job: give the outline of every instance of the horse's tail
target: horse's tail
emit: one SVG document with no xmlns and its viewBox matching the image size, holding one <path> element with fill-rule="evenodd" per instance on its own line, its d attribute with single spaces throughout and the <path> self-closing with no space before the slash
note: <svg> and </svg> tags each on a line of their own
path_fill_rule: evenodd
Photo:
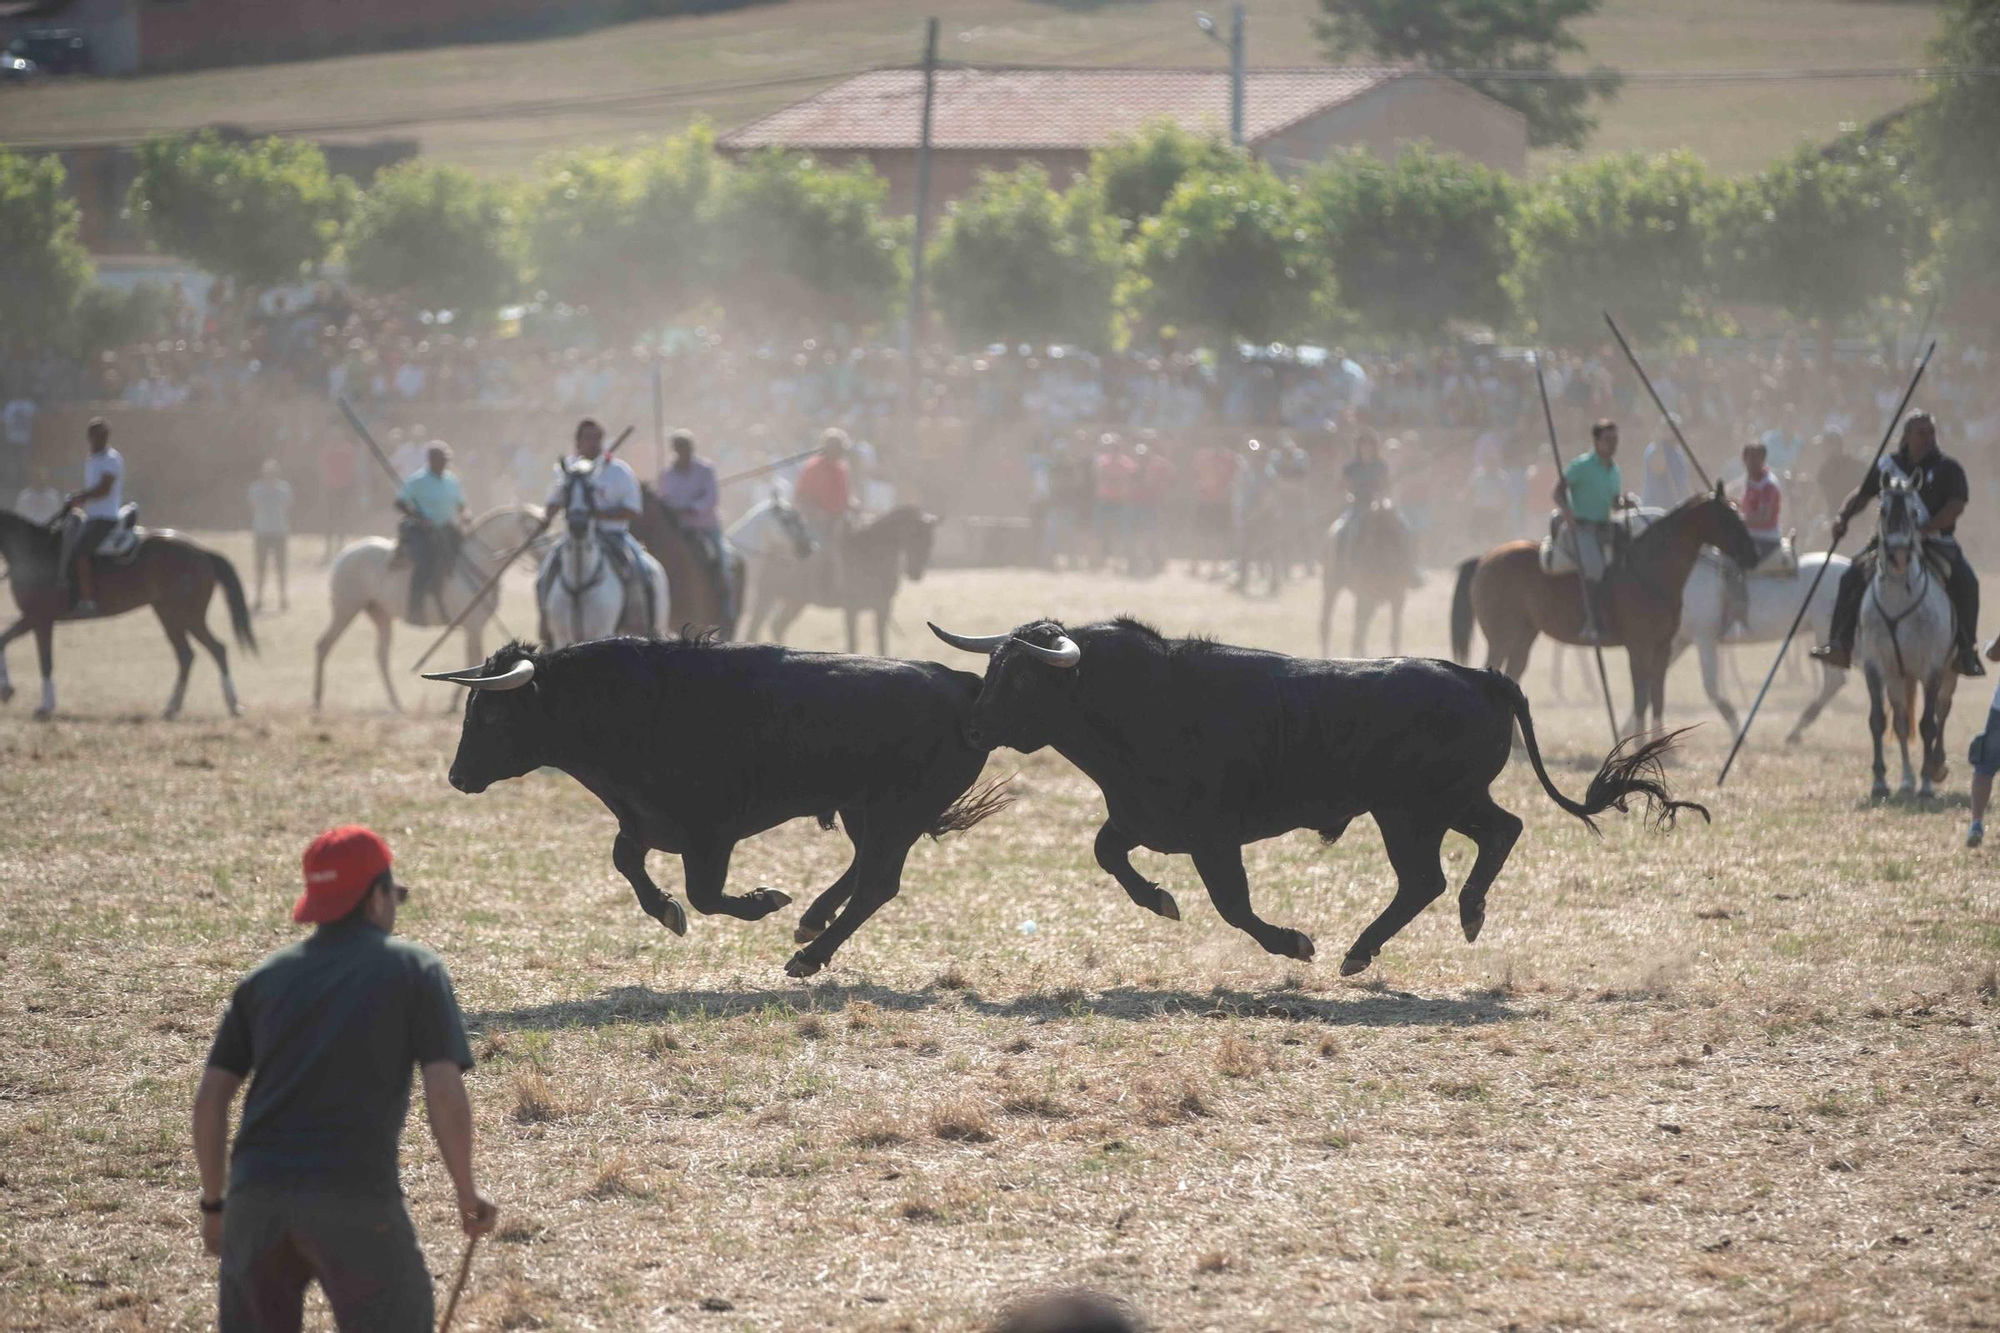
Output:
<svg viewBox="0 0 2000 1333">
<path fill-rule="evenodd" d="M 1580 802 L 1571 800 L 1553 783 L 1544 766 L 1532 724 L 1528 701 L 1518 684 L 1499 671 L 1487 671 L 1487 687 L 1507 705 L 1519 726 L 1534 772 L 1549 797 L 1564 810 L 1582 820 L 1595 834 L 1599 830 L 1593 817 L 1611 807 L 1625 813 L 1628 800 L 1635 796 L 1645 799 L 1648 817 L 1661 827 L 1672 827 L 1680 810 L 1693 810 L 1707 822 L 1712 822 L 1708 809 L 1700 804 L 1673 799 L 1668 791 L 1662 764 L 1663 757 L 1674 749 L 1685 728 L 1637 745 L 1637 736 L 1620 741 L 1607 755 Z"/>
<path fill-rule="evenodd" d="M 1481 558 L 1472 556 L 1459 564 L 1453 596 L 1450 617 L 1453 660 L 1463 663 L 1469 655 L 1474 617 L 1471 593 L 1472 582 Z"/>
<path fill-rule="evenodd" d="M 254 654 L 258 651 L 249 609 L 243 586 L 236 570 L 227 557 L 217 552 L 205 552 L 212 565 L 216 579 L 225 596 L 236 641 L 240 647 Z"/>
</svg>

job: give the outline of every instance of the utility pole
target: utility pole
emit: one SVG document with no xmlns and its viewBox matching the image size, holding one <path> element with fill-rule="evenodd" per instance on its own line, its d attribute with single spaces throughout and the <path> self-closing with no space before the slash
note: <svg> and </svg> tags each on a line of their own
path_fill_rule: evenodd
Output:
<svg viewBox="0 0 2000 1333">
<path fill-rule="evenodd" d="M 910 358 L 913 391 L 918 379 L 915 360 L 924 322 L 926 301 L 925 278 L 925 254 L 929 223 L 932 156 L 932 137 L 939 20 L 932 16 L 927 22 L 923 69 L 923 96 L 915 178 L 915 219 L 912 258 L 910 308 L 904 348 Z"/>
<path fill-rule="evenodd" d="M 1231 63 L 1230 127 L 1232 144 L 1241 149 L 1245 141 L 1246 16 L 1244 0 L 1232 0 L 1230 34 L 1225 43 L 1212 16 L 1202 11 L 1195 16 L 1197 27 L 1212 40 L 1229 48 Z"/>
</svg>

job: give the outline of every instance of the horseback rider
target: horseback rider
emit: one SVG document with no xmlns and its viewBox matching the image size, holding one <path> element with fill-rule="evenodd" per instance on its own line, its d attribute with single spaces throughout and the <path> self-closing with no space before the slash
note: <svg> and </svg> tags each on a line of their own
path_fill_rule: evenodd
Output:
<svg viewBox="0 0 2000 1333">
<path fill-rule="evenodd" d="M 398 549 L 391 566 L 406 563 L 411 566 L 408 613 L 410 624 L 422 624 L 425 599 L 438 599 L 446 574 L 458 560 L 467 508 L 463 488 L 457 476 L 448 469 L 452 451 L 443 440 L 432 440 L 426 450 L 426 467 L 411 474 L 402 485 L 393 504 L 403 516 L 398 535 Z M 448 619 L 439 606 L 440 620 Z"/>
<path fill-rule="evenodd" d="M 1603 586 L 1616 554 L 1616 529 L 1612 512 L 1623 505 L 1622 478 L 1615 458 L 1619 437 L 1616 422 L 1600 418 L 1592 427 L 1593 448 L 1570 462 L 1554 488 L 1553 499 L 1565 522 L 1585 591 L 1586 622 L 1580 637 L 1584 643 L 1600 641 L 1608 605 Z"/>
<path fill-rule="evenodd" d="M 70 590 L 72 573 L 79 595 L 73 611 L 79 616 L 97 615 L 92 558 L 117 523 L 123 503 L 124 460 L 118 451 L 110 447 L 110 428 L 102 417 L 92 419 L 87 426 L 89 453 L 86 458 L 84 488 L 64 496 L 61 502 L 62 524 L 57 574 L 59 590 L 66 594 Z"/>
<path fill-rule="evenodd" d="M 644 502 L 637 475 L 624 460 L 604 453 L 604 429 L 594 418 L 583 418 L 575 430 L 576 452 L 563 462 L 561 477 L 546 503 L 547 522 L 559 512 L 568 516 L 573 471 L 585 470 L 588 474 L 582 489 L 601 547 L 629 598 L 636 587 L 645 600 L 647 626 L 657 623 L 659 609 L 651 605 L 655 595 L 648 573 L 651 559 L 629 534 L 629 521 L 641 516 Z"/>
<path fill-rule="evenodd" d="M 1344 567 L 1347 562 L 1356 530 L 1362 526 L 1362 520 L 1376 502 L 1387 498 L 1390 476 L 1389 467 L 1382 457 L 1379 443 L 1374 431 L 1363 428 L 1356 437 L 1352 457 L 1343 467 L 1341 476 L 1346 489 L 1346 506 L 1334 522 L 1336 557 Z"/>
<path fill-rule="evenodd" d="M 1782 492 L 1775 474 L 1766 466 L 1767 446 L 1760 441 L 1752 441 L 1742 449 L 1745 478 L 1738 508 L 1756 549 L 1759 564 L 1783 544 L 1780 523 Z M 1734 626 L 1742 626 L 1747 633 L 1749 604 L 1747 571 L 1733 561 L 1726 560 L 1721 563 L 1724 575 L 1725 602 L 1722 629 L 1725 634 Z"/>
<path fill-rule="evenodd" d="M 1866 474 L 1861 484 L 1844 500 L 1832 523 L 1833 538 L 1838 543 L 1855 513 L 1881 493 L 1884 469 L 1891 467 L 1910 480 L 1930 517 L 1920 529 L 1929 547 L 1943 553 L 1951 563 L 1945 586 L 1953 609 L 1956 635 L 1955 669 L 1962 677 L 1984 676 L 1977 647 L 1978 581 L 1955 537 L 1955 527 L 1969 500 L 1969 485 L 1963 467 L 1938 449 L 1934 417 L 1921 409 L 1906 416 L 1898 450 Z M 1879 539 L 1871 538 L 1843 574 L 1836 600 L 1830 642 L 1812 653 L 1817 660 L 1844 669 L 1850 666 L 1862 597 L 1873 576 Z"/>
<path fill-rule="evenodd" d="M 850 469 L 846 458 L 851 448 L 848 434 L 836 426 L 823 431 L 820 452 L 802 467 L 793 486 L 793 502 L 825 555 L 823 586 L 834 589 L 841 588 L 842 547 L 851 522 L 850 513 L 853 504 Z"/>
<path fill-rule="evenodd" d="M 727 612 L 734 604 L 734 592 L 729 579 L 718 512 L 719 488 L 714 466 L 696 456 L 695 442 L 690 432 L 677 429 L 670 438 L 674 462 L 661 472 L 655 487 L 660 500 L 677 521 L 682 532 L 690 538 L 704 561 L 725 611 L 724 620 L 734 619 Z"/>
</svg>

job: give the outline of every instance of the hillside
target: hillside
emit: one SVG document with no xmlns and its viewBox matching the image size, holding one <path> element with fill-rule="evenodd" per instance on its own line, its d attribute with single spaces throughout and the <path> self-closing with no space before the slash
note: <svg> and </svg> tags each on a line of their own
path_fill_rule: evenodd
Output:
<svg viewBox="0 0 2000 1333">
<path fill-rule="evenodd" d="M 1225 58 L 1191 23 L 1194 0 L 794 0 L 708 16 L 636 22 L 545 41 L 475 45 L 116 81 L 55 82 L 0 94 L 0 141 L 28 145 L 122 138 L 220 121 L 349 141 L 387 135 L 418 137 L 429 154 L 488 173 L 518 172 L 547 150 L 581 143 L 623 143 L 675 130 L 700 114 L 726 128 L 793 100 L 853 70 L 917 59 L 925 13 L 942 16 L 946 59 L 1084 64 L 1204 63 Z M 1937 18 L 1932 4 L 1866 0 L 1607 0 L 1604 12 L 1581 28 L 1593 61 L 1632 71 L 1879 68 L 1917 64 Z M 1845 122 L 1866 120 L 1911 99 L 1916 87 L 1907 79 L 1856 79 L 1699 84 L 1635 81 L 1609 109 L 1590 151 L 1691 146 L 1726 170 L 1754 168 L 1804 137 L 1825 138 Z M 1310 29 L 1317 0 L 1251 0 L 1250 48 L 1253 64 L 1307 64 L 1317 56 Z"/>
</svg>

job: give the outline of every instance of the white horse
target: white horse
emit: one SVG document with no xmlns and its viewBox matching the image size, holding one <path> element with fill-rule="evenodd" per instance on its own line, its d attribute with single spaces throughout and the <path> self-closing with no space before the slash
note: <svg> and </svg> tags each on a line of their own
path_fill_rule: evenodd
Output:
<svg viewBox="0 0 2000 1333">
<path fill-rule="evenodd" d="M 1706 695 L 1723 717 L 1733 737 L 1740 729 L 1738 715 L 1722 691 L 1719 668 L 1720 645 L 1779 642 L 1785 636 L 1804 596 L 1823 564 L 1828 568 L 1815 589 L 1806 619 L 1812 630 L 1815 646 L 1828 642 L 1837 587 L 1850 562 L 1845 556 L 1812 554 L 1800 558 L 1798 571 L 1791 577 L 1757 577 L 1746 580 L 1748 611 L 1744 626 L 1734 626 L 1726 639 L 1722 633 L 1726 606 L 1726 577 L 1719 554 L 1705 550 L 1683 586 L 1681 623 L 1671 652 L 1676 659 L 1691 643 L 1697 651 Z M 1846 672 L 1820 664 L 1820 688 L 1786 737 L 1787 744 L 1795 744 L 1845 682 Z"/>
<path fill-rule="evenodd" d="M 325 660 L 354 617 L 365 611 L 377 626 L 377 666 L 392 707 L 402 711 L 387 666 L 392 626 L 397 618 L 407 618 L 411 566 L 390 567 L 396 544 L 384 537 L 366 537 L 349 544 L 338 554 L 330 574 L 331 623 L 316 645 L 313 708 L 322 706 Z M 540 510 L 516 504 L 496 509 L 476 519 L 467 533 L 455 568 L 443 575 L 436 600 L 447 619 L 457 616 L 498 568 L 502 559 L 541 530 Z M 482 630 L 497 608 L 497 588 L 469 612 L 462 624 L 470 662 L 484 661 Z"/>
<path fill-rule="evenodd" d="M 552 648 L 614 636 L 622 630 L 650 638 L 659 638 L 668 603 L 667 581 L 662 566 L 635 541 L 626 540 L 628 555 L 646 585 L 644 597 L 630 596 L 604 548 L 605 537 L 597 531 L 589 493 L 592 469 L 580 464 L 564 474 L 568 494 L 566 531 L 545 559 L 536 580 L 542 631 Z"/>
<path fill-rule="evenodd" d="M 1924 701 L 1919 726 L 1923 748 L 1921 797 L 1930 798 L 1948 771 L 1942 739 L 1957 679 L 1953 664 L 1954 617 L 1943 579 L 1926 564 L 1922 525 L 1929 519 L 1924 504 L 1905 478 L 1892 471 L 1885 473 L 1878 509 L 1878 548 L 1873 579 L 1863 597 L 1857 629 L 1855 658 L 1864 671 L 1870 695 L 1870 725 L 1874 748 L 1872 799 L 1881 800 L 1889 794 L 1883 750 L 1885 694 L 1902 754 L 1901 794 L 1908 797 L 1917 786 L 1910 760 L 1910 720 L 1919 687 Z"/>
</svg>

